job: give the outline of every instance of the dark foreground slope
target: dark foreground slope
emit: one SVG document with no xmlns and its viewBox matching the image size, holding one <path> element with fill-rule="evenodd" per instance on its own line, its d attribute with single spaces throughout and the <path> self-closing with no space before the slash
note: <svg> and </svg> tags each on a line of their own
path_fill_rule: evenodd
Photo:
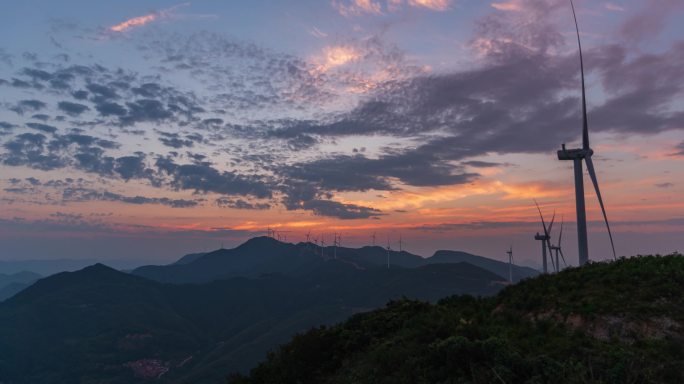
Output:
<svg viewBox="0 0 684 384">
<path fill-rule="evenodd" d="M 253 278 L 231 278 L 204 284 L 165 284 L 117 271 L 102 265 L 96 265 L 77 272 L 58 274 L 41 280 L 0 305 L 0 383 L 142 383 L 147 382 L 180 383 L 224 383 L 227 372 L 246 371 L 264 357 L 267 351 L 288 340 L 296 333 L 314 326 L 342 321 L 355 313 L 381 307 L 389 300 L 405 297 L 433 301 L 452 294 L 492 295 L 501 289 L 501 277 L 469 264 L 432 265 L 416 268 L 384 268 L 358 269 L 353 265 L 335 260 L 320 261 L 310 273 L 296 277 L 274 274 Z"/>
<path fill-rule="evenodd" d="M 232 383 L 549 383 L 682 383 L 684 379 L 684 256 L 673 255 L 665 257 L 638 257 L 566 270 L 555 276 L 542 276 L 507 288 L 495 297 L 480 299 L 464 296 L 447 298 L 436 304 L 405 300 L 391 302 L 385 309 L 357 315 L 340 325 L 329 328 L 320 328 L 301 334 L 272 354 L 247 377 L 232 376 Z"/>
</svg>

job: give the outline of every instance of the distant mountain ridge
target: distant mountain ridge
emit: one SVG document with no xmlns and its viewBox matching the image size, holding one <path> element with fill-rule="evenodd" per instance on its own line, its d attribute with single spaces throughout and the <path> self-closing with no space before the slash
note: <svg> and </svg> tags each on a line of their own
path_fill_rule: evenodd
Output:
<svg viewBox="0 0 684 384">
<path fill-rule="evenodd" d="M 143 266 L 132 271 L 133 274 L 166 283 L 203 283 L 231 277 L 255 277 L 266 273 L 279 273 L 289 276 L 300 276 L 311 272 L 328 260 L 334 259 L 338 262 L 351 264 L 360 269 L 374 268 L 387 265 L 387 250 L 378 246 L 366 246 L 361 248 L 333 247 L 321 247 L 312 243 L 285 243 L 269 237 L 255 237 L 233 249 L 222 249 L 206 253 L 186 255 L 175 263 L 163 266 Z M 425 258 L 403 251 L 390 251 L 389 260 L 390 266 L 398 266 L 410 268 L 432 264 L 445 264 L 466 262 L 485 269 L 507 279 L 508 275 L 508 263 L 456 251 L 438 251 L 431 257 Z M 531 268 L 513 265 L 514 281 L 538 275 L 539 272 Z"/>
<path fill-rule="evenodd" d="M 23 271 L 10 274 L 4 274 L 0 273 L 0 302 L 14 295 L 29 286 L 42 277 L 40 274 L 27 271 Z"/>
<path fill-rule="evenodd" d="M 355 313 L 368 311 L 383 305 L 389 300 L 405 297 L 433 301 L 452 294 L 492 295 L 503 287 L 501 276 L 468 263 L 430 264 L 409 268 L 393 265 L 390 269 L 363 260 L 323 257 L 310 247 L 283 243 L 267 238 L 257 238 L 231 250 L 209 253 L 185 265 L 172 265 L 170 270 L 195 265 L 215 267 L 220 275 L 241 274 L 258 276 L 237 276 L 190 284 L 165 284 L 133 274 L 124 273 L 99 264 L 74 272 L 61 273 L 45 278 L 0 304 L 0 381 L 17 384 L 83 382 L 110 383 L 143 383 L 156 377 L 155 381 L 165 383 L 223 383 L 227 372 L 248 370 L 270 350 L 296 333 L 321 324 L 332 324 L 343 320 Z M 232 270 L 220 270 L 227 255 L 232 255 Z M 184 276 L 192 277 L 195 270 L 191 268 Z"/>
</svg>

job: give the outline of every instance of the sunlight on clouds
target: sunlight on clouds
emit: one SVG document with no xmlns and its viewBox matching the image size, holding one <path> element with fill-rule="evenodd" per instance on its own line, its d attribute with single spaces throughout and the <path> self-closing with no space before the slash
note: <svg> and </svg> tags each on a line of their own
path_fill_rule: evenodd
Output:
<svg viewBox="0 0 684 384">
<path fill-rule="evenodd" d="M 342 15 L 346 17 L 353 16 L 357 16 L 365 13 L 376 14 L 381 14 L 381 7 L 380 3 L 369 0 L 354 0 L 346 6 L 344 2 L 333 0 L 332 5 L 335 10 Z"/>
<path fill-rule="evenodd" d="M 469 184 L 456 185 L 433 188 L 414 188 L 388 193 L 387 199 L 370 201 L 362 199 L 366 195 L 360 195 L 358 199 L 351 198 L 339 200 L 343 203 L 368 206 L 385 211 L 389 211 L 401 209 L 419 209 L 434 205 L 450 203 L 467 198 L 483 196 L 501 195 L 499 200 L 520 200 L 531 201 L 535 198 L 539 199 L 562 196 L 567 194 L 567 188 L 560 188 L 537 182 L 513 184 L 496 180 L 494 181 L 482 181 Z"/>
<path fill-rule="evenodd" d="M 408 4 L 414 7 L 421 7 L 430 9 L 436 11 L 443 11 L 448 10 L 451 4 L 451 0 L 408 0 Z"/>
<path fill-rule="evenodd" d="M 133 18 L 121 23 L 111 27 L 110 30 L 116 32 L 122 32 L 133 27 L 140 26 L 144 25 L 157 19 L 159 15 L 155 14 L 150 14 L 146 15 Z"/>
<path fill-rule="evenodd" d="M 512 0 L 507 2 L 493 3 L 490 5 L 494 8 L 501 11 L 521 11 L 522 9 L 522 5 L 520 1 L 518 0 Z"/>
<path fill-rule="evenodd" d="M 335 46 L 325 47 L 321 55 L 313 60 L 318 63 L 316 68 L 318 72 L 326 72 L 333 68 L 334 68 L 353 62 L 358 61 L 362 57 L 361 53 L 354 47 L 346 45 L 348 46 Z"/>
<path fill-rule="evenodd" d="M 171 16 L 171 13 L 175 10 L 180 7 L 189 6 L 191 3 L 182 3 L 184 4 L 179 4 L 164 10 L 145 15 L 132 18 L 114 26 L 110 27 L 110 31 L 117 32 L 123 32 L 130 29 L 134 27 L 142 26 L 149 23 L 159 19 L 163 19 Z"/>
</svg>

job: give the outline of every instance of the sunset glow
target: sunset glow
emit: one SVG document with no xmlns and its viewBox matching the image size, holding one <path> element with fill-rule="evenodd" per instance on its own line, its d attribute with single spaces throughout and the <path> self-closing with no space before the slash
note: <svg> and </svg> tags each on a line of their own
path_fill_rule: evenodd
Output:
<svg viewBox="0 0 684 384">
<path fill-rule="evenodd" d="M 436 0 L 347 0 L 294 2 L 289 4 L 214 2 L 180 4 L 158 0 L 148 3 L 125 1 L 106 9 L 89 3 L 69 12 L 48 1 L 33 15 L 27 7 L 13 6 L 0 18 L 35 21 L 32 25 L 6 22 L 0 50 L 0 205 L 0 240 L 7 245 L 2 258 L 84 258 L 97 252 L 104 259 L 121 259 L 124 244 L 135 249 L 127 259 L 174 260 L 182 254 L 236 244 L 274 228 L 293 242 L 303 241 L 307 233 L 328 238 L 341 232 L 346 246 L 368 245 L 373 234 L 396 243 L 400 234 L 411 251 L 425 256 L 445 247 L 502 259 L 511 243 L 531 265 L 539 260 L 534 236 L 541 228 L 534 202 L 538 201 L 546 217 L 564 218 L 568 253 L 577 259 L 576 220 L 572 162 L 558 161 L 556 150 L 581 146 L 580 66 L 570 4 L 560 0 L 519 0 L 488 2 Z M 680 2 L 628 1 L 605 2 L 577 1 L 587 79 L 588 117 L 593 157 L 619 255 L 684 250 L 681 233 L 684 222 L 684 45 Z M 590 250 L 607 258 L 610 247 L 595 192 L 584 168 Z"/>
</svg>

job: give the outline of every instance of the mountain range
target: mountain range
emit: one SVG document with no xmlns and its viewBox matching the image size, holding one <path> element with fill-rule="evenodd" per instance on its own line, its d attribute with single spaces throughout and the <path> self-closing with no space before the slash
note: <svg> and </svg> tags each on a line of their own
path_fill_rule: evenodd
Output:
<svg viewBox="0 0 684 384">
<path fill-rule="evenodd" d="M 251 240 L 233 249 L 220 249 L 212 252 L 187 255 L 173 264 L 162 266 L 145 266 L 134 269 L 132 274 L 167 283 L 202 283 L 232 277 L 255 277 L 265 273 L 278 273 L 290 276 L 301 276 L 309 273 L 316 268 L 332 259 L 339 263 L 346 263 L 360 270 L 369 269 L 386 266 L 388 261 L 388 250 L 378 246 L 367 246 L 360 248 L 332 247 L 321 247 L 312 243 L 284 243 L 269 237 L 259 237 Z M 509 264 L 459 251 L 438 251 L 431 257 L 425 258 L 403 251 L 389 251 L 389 266 L 412 268 L 433 264 L 444 264 L 465 262 L 482 268 L 503 277 L 507 277 Z M 513 280 L 518 281 L 524 278 L 536 276 L 539 272 L 529 267 L 513 266 Z"/>
<path fill-rule="evenodd" d="M 174 383 L 223 382 L 229 372 L 246 372 L 272 350 L 295 334 L 314 326 L 337 323 L 356 313 L 366 312 L 384 305 L 387 301 L 405 298 L 432 301 L 454 294 L 493 295 L 506 285 L 505 279 L 496 273 L 467 262 L 447 263 L 457 258 L 452 253 L 432 261 L 404 252 L 391 252 L 391 268 L 386 267 L 386 251 L 379 247 L 324 249 L 309 243 L 286 244 L 265 236 L 249 240 L 237 248 L 194 255 L 171 265 L 141 267 L 128 274 L 99 264 L 74 272 L 64 272 L 42 279 L 0 304 L 0 382 L 7 383 L 134 383 L 151 381 Z M 461 255 L 482 262 L 483 258 Z"/>
</svg>

